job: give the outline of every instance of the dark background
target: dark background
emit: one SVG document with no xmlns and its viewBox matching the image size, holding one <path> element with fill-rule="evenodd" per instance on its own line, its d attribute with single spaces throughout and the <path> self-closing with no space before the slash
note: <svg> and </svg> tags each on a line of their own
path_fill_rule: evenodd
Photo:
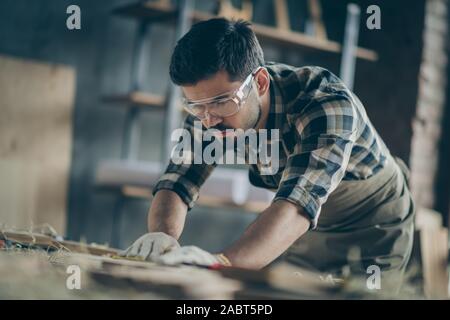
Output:
<svg viewBox="0 0 450 320">
<path fill-rule="evenodd" d="M 111 230 L 111 215 L 117 194 L 96 190 L 93 181 L 96 164 L 102 159 L 119 158 L 125 109 L 110 106 L 101 101 L 101 96 L 108 93 L 125 92 L 129 89 L 131 52 L 137 25 L 135 20 L 115 16 L 110 13 L 114 7 L 131 2 L 127 0 L 0 0 L 0 53 L 4 54 L 73 66 L 77 73 L 77 84 L 74 114 L 74 138 L 71 166 L 67 234 L 72 239 L 85 238 L 90 241 L 101 242 L 109 241 Z M 425 0 L 403 1 L 395 0 L 373 1 L 351 1 L 361 6 L 362 14 L 359 45 L 374 50 L 380 55 L 377 63 L 358 60 L 356 68 L 355 91 L 365 105 L 370 118 L 392 152 L 409 162 L 412 133 L 411 123 L 415 113 L 418 88 L 418 75 L 421 59 Z M 217 250 L 234 239 L 256 215 L 233 210 L 221 209 L 195 208 L 189 215 L 185 232 L 182 239 L 185 244 L 201 244 L 206 250 Z M 173 28 L 166 25 L 154 25 L 147 41 L 150 57 L 144 71 L 144 89 L 154 93 L 164 94 L 169 82 L 168 67 L 171 51 L 175 41 Z M 282 50 L 274 46 L 264 46 L 266 60 L 273 60 L 295 65 L 321 65 L 339 75 L 340 54 L 313 53 L 304 54 L 299 50 Z M 139 159 L 156 161 L 160 159 L 163 113 L 150 112 L 142 115 L 142 138 Z M 121 227 L 123 236 L 121 246 L 127 245 L 146 230 L 146 216 L 149 203 L 143 200 L 129 200 L 125 207 Z M 347 1 L 322 0 L 323 15 L 329 38 L 339 42 L 343 40 Z M 273 13 L 272 0 L 254 1 L 254 21 L 273 25 Z M 369 30 L 365 27 L 366 9 L 371 4 L 380 5 L 382 13 L 382 30 Z M 82 29 L 70 31 L 66 27 L 66 7 L 76 3 L 81 9 L 81 19 Z M 294 29 L 301 29 L 305 1 L 289 1 L 291 22 Z M 210 0 L 197 1 L 197 8 L 208 9 L 213 6 Z"/>
</svg>

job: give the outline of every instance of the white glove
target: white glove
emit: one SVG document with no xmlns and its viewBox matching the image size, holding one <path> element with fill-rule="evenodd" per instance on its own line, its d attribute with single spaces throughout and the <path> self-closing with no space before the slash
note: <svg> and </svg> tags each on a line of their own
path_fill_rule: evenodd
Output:
<svg viewBox="0 0 450 320">
<path fill-rule="evenodd" d="M 162 232 L 155 232 L 153 233 L 148 233 L 142 236 L 138 239 L 129 247 L 125 251 L 121 251 L 119 254 L 120 256 L 133 257 L 138 257 L 144 260 L 153 261 L 157 257 L 172 250 L 180 247 L 180 246 L 176 239 Z"/>
<path fill-rule="evenodd" d="M 214 255 L 198 247 L 194 246 L 184 246 L 173 250 L 156 258 L 155 261 L 163 264 L 170 265 L 176 265 L 184 263 L 197 265 L 202 266 L 209 266 L 221 264 L 222 265 L 231 265 L 227 258 L 222 254 Z"/>
</svg>

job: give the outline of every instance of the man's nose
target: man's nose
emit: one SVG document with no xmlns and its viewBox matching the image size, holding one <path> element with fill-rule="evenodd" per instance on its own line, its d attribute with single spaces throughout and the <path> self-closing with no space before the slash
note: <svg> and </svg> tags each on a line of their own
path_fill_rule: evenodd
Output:
<svg viewBox="0 0 450 320">
<path fill-rule="evenodd" d="M 205 119 L 203 120 L 204 124 L 204 126 L 208 128 L 213 127 L 222 122 L 223 120 L 220 118 L 210 114 L 207 111 L 205 114 Z"/>
</svg>

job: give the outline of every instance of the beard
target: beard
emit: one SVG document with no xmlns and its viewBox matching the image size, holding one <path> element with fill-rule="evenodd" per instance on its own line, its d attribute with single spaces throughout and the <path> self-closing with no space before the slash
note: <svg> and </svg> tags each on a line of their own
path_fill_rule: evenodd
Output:
<svg viewBox="0 0 450 320">
<path fill-rule="evenodd" d="M 225 125 L 222 123 L 220 123 L 210 128 L 215 129 L 216 129 L 220 131 L 225 131 L 228 129 L 243 129 L 244 131 L 248 129 L 255 129 L 259 122 L 261 118 L 262 114 L 262 109 L 260 104 L 258 103 L 250 112 L 250 113 L 246 119 L 241 127 L 242 128 L 236 128 L 229 126 Z"/>
<path fill-rule="evenodd" d="M 261 104 L 258 104 L 258 108 L 256 120 L 254 122 L 253 126 L 251 126 L 251 128 L 256 129 L 257 126 L 261 118 L 262 114 L 262 109 Z"/>
<path fill-rule="evenodd" d="M 216 129 L 220 131 L 226 131 L 228 129 L 235 129 L 229 126 L 227 126 L 221 123 L 220 123 L 217 125 L 212 127 L 212 129 Z"/>
<path fill-rule="evenodd" d="M 250 105 L 248 106 L 251 106 L 250 110 L 248 111 L 248 115 L 244 124 L 243 123 L 243 128 L 244 130 L 251 129 L 256 129 L 257 126 L 261 118 L 262 114 L 262 108 L 261 101 L 259 98 L 259 96 L 255 95 L 252 100 Z"/>
<path fill-rule="evenodd" d="M 218 130 L 222 132 L 226 131 L 228 129 L 243 129 L 244 131 L 250 129 L 256 129 L 256 128 L 260 121 L 262 116 L 262 103 L 260 98 L 254 88 L 248 98 L 248 100 L 241 110 L 238 112 L 244 112 L 247 114 L 242 118 L 244 118 L 241 122 L 240 127 L 236 128 L 220 123 L 211 128 Z"/>
</svg>

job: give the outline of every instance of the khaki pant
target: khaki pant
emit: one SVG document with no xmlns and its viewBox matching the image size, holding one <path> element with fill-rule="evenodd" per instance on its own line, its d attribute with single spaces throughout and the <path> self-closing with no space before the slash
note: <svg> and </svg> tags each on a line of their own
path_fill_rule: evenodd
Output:
<svg viewBox="0 0 450 320">
<path fill-rule="evenodd" d="M 401 283 L 403 274 L 411 254 L 413 242 L 415 208 L 408 187 L 408 169 L 401 160 L 389 156 L 385 167 L 373 176 L 365 180 L 353 181 L 342 181 L 323 206 L 317 229 L 308 232 L 297 240 L 285 253 L 284 258 L 289 262 L 314 271 L 330 273 L 340 277 L 345 266 L 353 274 L 367 275 L 367 269 L 371 264 L 380 267 L 382 283 L 388 284 L 390 288 L 398 288 Z"/>
</svg>

